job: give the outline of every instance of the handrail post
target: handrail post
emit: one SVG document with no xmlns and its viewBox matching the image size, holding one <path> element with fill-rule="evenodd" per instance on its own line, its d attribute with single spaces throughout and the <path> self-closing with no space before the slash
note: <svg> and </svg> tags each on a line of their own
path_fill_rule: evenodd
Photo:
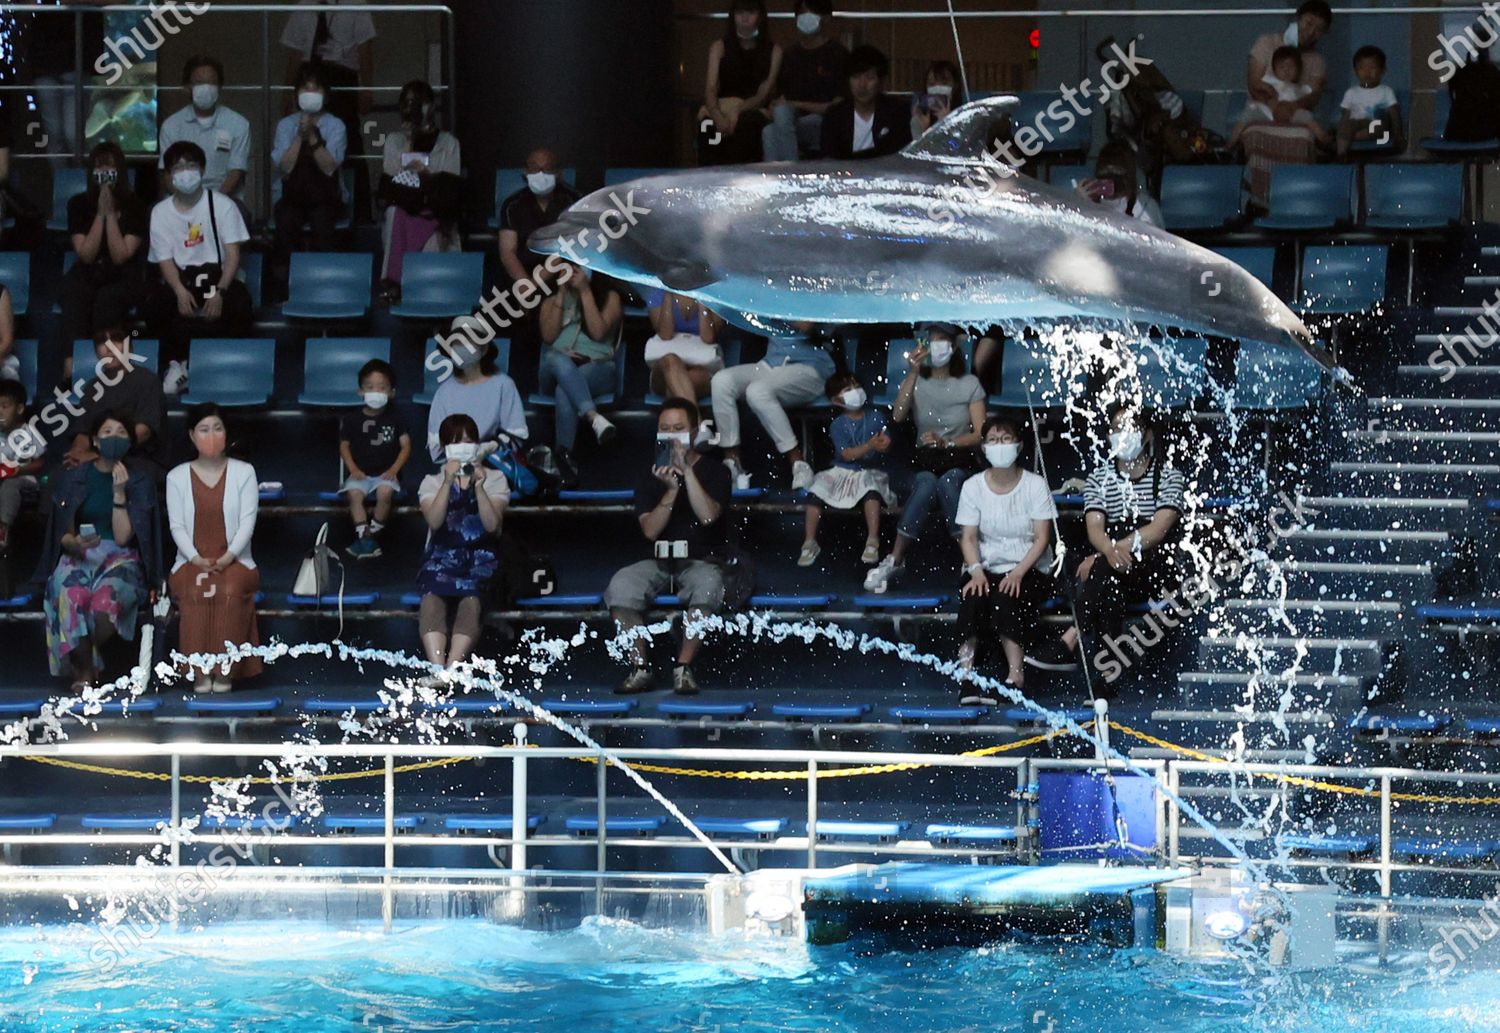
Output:
<svg viewBox="0 0 1500 1033">
<path fill-rule="evenodd" d="M 181 753 L 174 753 L 171 758 L 171 777 L 170 781 L 172 838 L 170 850 L 170 865 L 175 868 L 180 866 L 181 854 L 180 833 L 182 816 L 181 805 Z"/>
<path fill-rule="evenodd" d="M 512 825 L 512 837 L 511 870 L 525 870 L 527 865 L 528 803 L 528 783 L 527 760 L 523 752 L 518 752 L 513 758 Z M 520 720 L 513 725 L 514 743 L 518 750 L 524 750 L 527 737 L 527 725 Z"/>
<path fill-rule="evenodd" d="M 607 759 L 601 747 L 596 754 L 597 762 L 596 785 L 596 872 L 602 877 L 596 880 L 596 901 L 595 914 L 603 916 L 603 878 L 607 864 L 607 836 L 606 832 L 607 816 L 606 796 L 607 788 Z"/>
<path fill-rule="evenodd" d="M 1015 820 L 1017 833 L 1016 843 L 1018 860 L 1025 860 L 1025 855 L 1029 853 L 1028 837 L 1028 802 L 1027 797 L 1029 758 L 1023 757 L 1015 769 L 1017 782 L 1016 797 L 1016 816 Z"/>
<path fill-rule="evenodd" d="M 1392 850 L 1392 780 L 1389 774 L 1381 776 L 1380 797 L 1380 883 L 1381 899 L 1378 923 L 1379 957 L 1382 964 L 1386 960 L 1389 942 L 1389 931 L 1390 915 L 1388 905 L 1392 892 L 1391 854 Z"/>
<path fill-rule="evenodd" d="M 817 829 L 818 807 L 817 780 L 818 765 L 816 760 L 809 759 L 807 763 L 807 866 L 809 870 L 817 868 Z"/>
<path fill-rule="evenodd" d="M 1180 862 L 1179 848 L 1181 812 L 1178 802 L 1180 790 L 1180 774 L 1177 764 L 1169 764 L 1166 772 L 1169 795 L 1168 800 L 1168 854 L 1170 866 L 1176 868 Z"/>
<path fill-rule="evenodd" d="M 386 870 L 383 877 L 382 908 L 383 927 L 388 934 L 392 930 L 394 918 L 392 872 L 395 861 L 395 772 L 394 753 L 388 752 L 385 758 L 384 783 L 384 866 Z"/>
</svg>

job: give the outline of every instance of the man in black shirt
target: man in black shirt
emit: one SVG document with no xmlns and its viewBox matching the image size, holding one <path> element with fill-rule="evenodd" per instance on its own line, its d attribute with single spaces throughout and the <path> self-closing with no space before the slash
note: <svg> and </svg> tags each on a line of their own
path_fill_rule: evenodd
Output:
<svg viewBox="0 0 1500 1033">
<path fill-rule="evenodd" d="M 527 240 L 534 231 L 555 221 L 568 208 L 579 199 L 578 193 L 560 178 L 557 157 L 548 147 L 534 149 L 527 157 L 525 168 L 526 184 L 503 201 L 500 208 L 498 246 L 502 266 L 512 282 L 532 277 L 534 271 L 544 258 L 527 248 Z"/>
<path fill-rule="evenodd" d="M 720 609 L 726 591 L 720 560 L 726 559 L 728 507 L 734 486 L 728 470 L 720 460 L 698 453 L 692 446 L 700 418 L 695 402 L 680 398 L 668 398 L 658 414 L 657 463 L 640 481 L 635 498 L 639 523 L 657 558 L 643 560 L 625 567 L 613 577 L 606 592 L 606 603 L 623 632 L 641 626 L 644 612 L 661 592 L 676 591 L 690 618 Z M 699 691 L 690 666 L 700 642 L 685 633 L 673 673 L 673 690 L 684 695 Z M 634 668 L 616 692 L 637 693 L 650 690 L 652 678 L 639 638 L 633 644 Z"/>
<path fill-rule="evenodd" d="M 159 484 L 164 482 L 171 456 L 162 435 L 166 424 L 166 401 L 158 376 L 138 357 L 130 360 L 129 370 L 124 359 L 130 355 L 130 336 L 122 328 L 113 327 L 94 334 L 97 376 L 94 370 L 74 370 L 74 383 L 85 382 L 82 394 L 82 412 L 76 416 L 67 433 L 68 450 L 63 457 L 64 465 L 71 468 L 97 459 L 89 430 L 100 412 L 120 413 L 133 424 L 136 442 L 129 456 L 143 461 Z"/>
<path fill-rule="evenodd" d="M 865 45 L 856 48 L 850 56 L 848 67 L 849 96 L 826 110 L 821 131 L 823 157 L 843 160 L 883 156 L 895 153 L 911 141 L 910 110 L 908 104 L 900 98 L 887 95 L 884 91 L 889 63 L 884 54 L 872 46 Z"/>
<path fill-rule="evenodd" d="M 838 100 L 845 87 L 849 51 L 828 33 L 833 7 L 830 0 L 800 0 L 796 5 L 797 44 L 785 48 L 778 87 L 779 98 L 772 108 L 772 122 L 763 131 L 763 149 L 766 160 L 796 160 L 804 154 L 815 155 L 819 150 L 823 114 Z"/>
</svg>

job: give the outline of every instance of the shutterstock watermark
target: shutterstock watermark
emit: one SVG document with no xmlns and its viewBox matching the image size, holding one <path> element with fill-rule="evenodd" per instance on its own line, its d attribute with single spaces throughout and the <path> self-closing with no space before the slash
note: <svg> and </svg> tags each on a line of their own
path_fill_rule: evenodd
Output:
<svg viewBox="0 0 1500 1033">
<path fill-rule="evenodd" d="M 170 0 L 160 3 L 150 0 L 146 6 L 145 20 L 123 36 L 107 38 L 104 42 L 104 52 L 99 55 L 94 65 L 95 73 L 105 77 L 105 86 L 114 86 L 137 62 L 157 61 L 157 53 L 169 36 L 175 36 L 184 28 L 192 24 L 194 18 L 205 14 L 211 6 L 208 2 L 178 2 Z M 134 57 L 127 57 L 125 52 L 128 47 L 133 53 Z"/>
<path fill-rule="evenodd" d="M 1439 73 L 1439 83 L 1446 84 L 1460 68 L 1476 58 L 1481 51 L 1488 49 L 1500 40 L 1500 2 L 1489 0 L 1482 4 L 1483 12 L 1476 17 L 1475 21 L 1453 36 L 1438 35 L 1438 46 L 1428 57 L 1428 67 Z"/>
<path fill-rule="evenodd" d="M 131 353 L 128 342 L 123 346 L 110 340 L 106 345 L 109 355 L 96 361 L 91 389 L 89 380 L 77 379 L 70 385 L 56 385 L 53 390 L 54 397 L 24 424 L 11 430 L 6 440 L 9 451 L 24 463 L 42 457 L 49 437 L 40 430 L 44 425 L 54 437 L 61 438 L 76 419 L 84 414 L 83 402 L 100 402 L 108 390 L 114 387 L 139 364 L 145 364 L 145 356 Z"/>
<path fill-rule="evenodd" d="M 442 382 L 454 374 L 456 349 L 465 348 L 472 356 L 493 341 L 498 332 L 510 327 L 571 279 L 572 265 L 581 265 L 585 250 L 591 249 L 595 255 L 603 255 L 613 242 L 622 238 L 651 209 L 634 203 L 634 190 L 627 192 L 623 200 L 614 190 L 608 195 L 611 205 L 598 216 L 597 231 L 586 227 L 573 236 L 558 241 L 561 254 L 548 255 L 535 269 L 530 278 L 519 280 L 505 288 L 496 287 L 480 304 L 479 327 L 472 321 L 460 330 L 438 338 L 440 347 L 427 357 L 426 366 Z"/>
<path fill-rule="evenodd" d="M 1439 976 L 1444 977 L 1450 975 L 1463 963 L 1479 950 L 1481 944 L 1487 944 L 1500 933 L 1500 887 L 1485 899 L 1478 910 L 1478 916 L 1482 917 L 1487 928 L 1481 929 L 1475 919 L 1467 919 L 1444 924 L 1441 928 L 1442 943 L 1433 944 L 1427 955 L 1431 964 L 1437 967 Z"/>
<path fill-rule="evenodd" d="M 1485 334 L 1482 338 L 1476 331 L 1476 326 L 1471 323 L 1458 334 L 1450 336 L 1439 335 L 1439 345 L 1428 355 L 1427 366 L 1440 374 L 1440 380 L 1445 383 L 1486 350 L 1500 341 L 1500 289 L 1480 306 L 1483 313 L 1476 321 Z"/>
</svg>

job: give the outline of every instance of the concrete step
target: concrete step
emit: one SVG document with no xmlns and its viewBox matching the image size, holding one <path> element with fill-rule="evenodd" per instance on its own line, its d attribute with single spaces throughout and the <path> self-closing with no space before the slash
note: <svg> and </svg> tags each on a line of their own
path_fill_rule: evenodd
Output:
<svg viewBox="0 0 1500 1033">
<path fill-rule="evenodd" d="M 1331 491 L 1355 494 L 1398 493 L 1421 497 L 1468 497 L 1480 494 L 1500 493 L 1500 464 L 1463 464 L 1459 463 L 1335 461 L 1329 465 L 1328 481 Z"/>
<path fill-rule="evenodd" d="M 1449 535 L 1442 531 L 1398 531 L 1343 528 L 1290 528 L 1282 539 L 1287 553 L 1296 560 L 1384 564 L 1433 563 L 1445 557 L 1452 548 Z"/>
<path fill-rule="evenodd" d="M 1434 588 L 1434 571 L 1431 563 L 1376 563 L 1291 560 L 1282 564 L 1289 588 L 1288 594 L 1297 598 L 1366 600 L 1407 602 L 1432 598 Z"/>
<path fill-rule="evenodd" d="M 1455 531 L 1464 527 L 1470 512 L 1470 502 L 1466 499 L 1415 499 L 1398 497 L 1310 496 L 1297 500 L 1310 528 L 1343 528 L 1371 530 Z"/>
<path fill-rule="evenodd" d="M 1206 636 L 1199 638 L 1198 665 L 1200 670 L 1214 672 L 1247 672 L 1260 671 L 1278 674 L 1296 669 L 1300 674 L 1381 675 L 1391 667 L 1397 647 L 1393 642 L 1374 639 L 1301 637 L 1265 637 L 1245 635 L 1241 636 Z"/>
<path fill-rule="evenodd" d="M 1290 598 L 1285 600 L 1273 599 L 1231 599 L 1226 601 L 1224 611 L 1226 630 L 1269 635 L 1291 635 L 1287 621 L 1297 634 L 1330 637 L 1342 636 L 1363 638 L 1394 637 L 1402 634 L 1408 621 L 1409 609 L 1400 600 L 1358 601 Z"/>
<path fill-rule="evenodd" d="M 1368 676 L 1344 675 L 1295 675 L 1262 673 L 1193 671 L 1178 674 L 1178 685 L 1183 706 L 1196 708 L 1246 706 L 1266 710 L 1279 708 L 1284 701 L 1287 709 L 1306 710 L 1334 708 L 1343 710 L 1367 704 L 1374 694 L 1375 679 Z"/>
<path fill-rule="evenodd" d="M 1490 334 L 1479 325 L 1468 325 L 1446 333 L 1417 334 L 1413 337 L 1410 357 L 1413 362 L 1445 373 L 1450 367 L 1491 366 L 1500 362 L 1500 335 L 1491 340 Z"/>
<path fill-rule="evenodd" d="M 1480 397 L 1452 398 L 1434 397 L 1424 389 L 1432 386 L 1429 381 L 1414 386 L 1422 390 L 1390 396 L 1379 396 L 1368 399 L 1366 405 L 1368 420 L 1367 429 L 1401 429 L 1467 431 L 1500 431 L 1500 400 Z"/>
<path fill-rule="evenodd" d="M 1284 724 L 1290 726 L 1311 726 L 1317 728 L 1332 728 L 1338 719 L 1331 713 L 1319 710 L 1281 712 L 1277 711 L 1245 711 L 1241 709 L 1159 709 L 1151 713 L 1152 722 L 1169 723 L 1176 722 L 1201 724 L 1266 725 L 1278 727 Z"/>
<path fill-rule="evenodd" d="M 1486 464 L 1500 462 L 1500 431 L 1409 430 L 1379 429 L 1352 431 L 1347 436 L 1354 454 L 1350 457 L 1371 461 L 1416 461 L 1434 463 Z M 1500 378 L 1494 385 L 1500 389 Z"/>
</svg>

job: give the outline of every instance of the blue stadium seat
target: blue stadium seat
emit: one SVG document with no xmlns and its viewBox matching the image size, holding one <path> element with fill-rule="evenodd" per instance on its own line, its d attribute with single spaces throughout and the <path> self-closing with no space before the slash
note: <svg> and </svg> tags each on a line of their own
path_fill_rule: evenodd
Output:
<svg viewBox="0 0 1500 1033">
<path fill-rule="evenodd" d="M 830 819 L 817 821 L 817 834 L 819 839 L 850 839 L 880 841 L 888 841 L 895 840 L 910 827 L 910 822 L 902 820 L 894 821 L 867 821 Z"/>
<path fill-rule="evenodd" d="M 606 187 L 612 187 L 638 179 L 671 174 L 679 170 L 675 168 L 659 167 L 623 167 L 605 169 L 604 183 Z"/>
<path fill-rule="evenodd" d="M 1001 359 L 1000 390 L 988 398 L 992 405 L 1007 408 L 1026 409 L 1029 405 L 1033 407 L 1055 407 L 1062 404 L 1065 397 L 1058 387 L 1057 374 L 1048 358 L 1033 348 L 1028 341 L 1008 338 L 1004 343 Z"/>
<path fill-rule="evenodd" d="M 1021 725 L 1044 725 L 1048 724 L 1047 718 L 1027 708 L 1021 707 L 1012 707 L 1003 711 L 1001 716 L 1006 722 Z M 1094 714 L 1091 709 L 1074 708 L 1061 710 L 1062 716 L 1081 724 L 1085 724 L 1093 720 Z"/>
<path fill-rule="evenodd" d="M 1244 167 L 1237 165 L 1168 165 L 1163 174 L 1160 205 L 1165 228 L 1174 232 L 1220 229 L 1239 218 L 1242 211 Z"/>
<path fill-rule="evenodd" d="M 495 715 L 509 710 L 509 704 L 491 697 L 485 698 L 454 698 L 440 704 L 423 704 L 423 709 L 430 712 L 452 712 L 469 715 Z"/>
<path fill-rule="evenodd" d="M 692 822 L 704 833 L 711 836 L 717 835 L 770 840 L 783 833 L 789 825 L 789 821 L 783 817 L 749 818 L 695 817 Z"/>
<path fill-rule="evenodd" d="M 649 836 L 659 831 L 666 820 L 659 816 L 607 816 L 604 823 L 606 834 L 633 834 L 641 836 Z M 596 815 L 570 817 L 565 820 L 565 827 L 568 831 L 583 835 L 596 835 L 600 826 Z"/>
<path fill-rule="evenodd" d="M 1393 840 L 1391 846 L 1392 854 L 1398 857 L 1456 863 L 1471 862 L 1487 859 L 1496 851 L 1497 845 L 1494 841 L 1453 838 L 1400 837 Z"/>
<path fill-rule="evenodd" d="M 352 711 L 356 714 L 367 714 L 383 710 L 386 705 L 383 701 L 376 697 L 342 699 L 338 698 L 316 696 L 303 700 L 302 707 L 303 713 L 337 715 Z"/>
<path fill-rule="evenodd" d="M 447 816 L 444 820 L 444 825 L 447 830 L 465 833 L 498 833 L 509 834 L 513 827 L 513 818 L 509 815 L 462 814 Z M 545 815 L 527 815 L 526 822 L 527 831 L 534 831 L 547 820 Z"/>
<path fill-rule="evenodd" d="M 988 708 L 983 706 L 894 706 L 889 709 L 889 716 L 902 723 L 972 723 L 988 713 Z"/>
<path fill-rule="evenodd" d="M 288 299 L 282 307 L 283 315 L 290 318 L 314 320 L 349 320 L 363 318 L 371 308 L 373 259 L 368 253 L 312 252 L 298 252 L 291 255 Z"/>
<path fill-rule="evenodd" d="M 566 489 L 559 492 L 559 501 L 565 502 L 598 504 L 625 503 L 634 500 L 635 493 L 633 489 Z"/>
<path fill-rule="evenodd" d="M 1452 720 L 1449 715 L 1424 713 L 1399 715 L 1381 714 L 1361 714 L 1350 720 L 1349 727 L 1359 732 L 1372 733 L 1386 732 L 1407 733 L 1435 733 L 1444 729 L 1450 725 Z"/>
<path fill-rule="evenodd" d="M 358 390 L 358 372 L 366 362 L 375 359 L 389 361 L 391 346 L 390 338 L 309 338 L 306 343 L 304 361 L 304 388 L 297 398 L 300 405 L 339 407 L 354 407 L 363 404 Z"/>
<path fill-rule="evenodd" d="M 1324 372 L 1317 362 L 1299 349 L 1275 347 L 1259 342 L 1241 340 L 1236 355 L 1236 407 L 1272 411 L 1305 409 L 1311 407 L 1320 396 L 1324 385 Z"/>
<path fill-rule="evenodd" d="M 1275 261 L 1275 248 L 1268 246 L 1262 247 L 1239 247 L 1211 248 L 1214 252 L 1233 262 L 1260 281 L 1269 289 L 1273 289 L 1273 277 Z"/>
<path fill-rule="evenodd" d="M 858 721 L 870 712 L 872 706 L 863 703 L 853 704 L 809 704 L 775 703 L 771 709 L 774 716 L 788 720 L 801 721 Z"/>
<path fill-rule="evenodd" d="M 1289 164 L 1277 166 L 1272 170 L 1268 201 L 1269 213 L 1254 222 L 1261 229 L 1288 231 L 1330 230 L 1352 219 L 1354 203 L 1354 167 L 1349 165 L 1307 165 Z"/>
<path fill-rule="evenodd" d="M 625 716 L 637 708 L 637 701 L 632 699 L 623 700 L 544 700 L 542 704 L 543 708 L 556 714 L 570 716 Z"/>
<path fill-rule="evenodd" d="M 430 405 L 443 377 L 451 368 L 451 364 L 443 357 L 433 358 L 440 350 L 436 337 L 429 337 L 426 343 L 424 365 L 424 388 L 412 398 L 415 403 L 426 406 Z M 495 338 L 494 343 L 497 351 L 496 364 L 500 372 L 508 372 L 511 342 L 509 338 Z"/>
<path fill-rule="evenodd" d="M 1134 349 L 1139 380 L 1144 397 L 1149 405 L 1159 408 L 1179 408 L 1189 405 L 1203 394 L 1207 383 L 1206 366 L 1208 346 L 1206 339 L 1198 337 L 1164 338 L 1149 345 L 1143 343 Z"/>
<path fill-rule="evenodd" d="M 1350 835 L 1312 835 L 1283 833 L 1277 836 L 1277 843 L 1288 851 L 1328 856 L 1356 855 L 1368 853 L 1375 849 L 1379 839 L 1372 836 Z"/>
<path fill-rule="evenodd" d="M 337 592 L 318 596 L 308 596 L 292 594 L 286 595 L 285 599 L 288 606 L 299 608 L 338 608 L 342 599 L 342 604 L 345 608 L 358 607 L 362 608 L 374 606 L 379 603 L 381 597 L 379 592 L 373 591 L 358 592 L 346 591 L 340 596 Z"/>
<path fill-rule="evenodd" d="M 597 609 L 604 605 L 604 595 L 597 593 L 575 593 L 517 598 L 514 604 L 520 609 Z"/>
<path fill-rule="evenodd" d="M 613 361 L 615 369 L 613 390 L 593 396 L 594 403 L 601 409 L 613 406 L 624 396 L 626 368 L 626 348 L 623 341 L 623 335 L 617 335 Z M 528 395 L 527 403 L 535 408 L 550 409 L 555 407 L 555 397 L 538 391 Z"/>
<path fill-rule="evenodd" d="M 54 813 L 0 815 L 0 831 L 44 831 L 53 828 L 56 824 L 58 816 Z"/>
<path fill-rule="evenodd" d="M 47 230 L 64 231 L 68 228 L 67 217 L 68 203 L 72 197 L 87 190 L 89 170 L 81 168 L 67 167 L 54 167 L 52 171 L 52 200 L 51 211 L 46 224 Z"/>
<path fill-rule="evenodd" d="M 13 354 L 17 357 L 19 369 L 19 381 L 25 389 L 29 405 L 34 404 L 37 397 L 38 379 L 38 362 L 39 342 L 34 339 L 20 339 L 15 341 Z"/>
<path fill-rule="evenodd" d="M 1090 115 L 1076 116 L 1071 127 L 1064 129 L 1060 118 L 1048 117 L 1045 113 L 1050 104 L 1061 103 L 1063 107 L 1053 109 L 1076 115 L 1072 108 L 1067 105 L 1061 93 L 1052 91 L 1022 91 L 1017 94 L 1019 102 L 1011 115 L 1012 124 L 1018 127 L 1040 126 L 1046 128 L 1052 140 L 1042 139 L 1040 152 L 1041 156 L 1064 155 L 1086 156 L 1092 142 L 1092 119 Z"/>
<path fill-rule="evenodd" d="M 215 697 L 190 697 L 186 703 L 188 713 L 198 715 L 220 715 L 249 716 L 270 714 L 280 709 L 282 702 L 281 696 L 245 695 L 234 694 L 229 696 Z"/>
<path fill-rule="evenodd" d="M 260 309 L 263 303 L 263 287 L 264 255 L 259 252 L 252 252 L 242 249 L 240 255 L 240 267 L 235 277 L 245 283 L 254 310 Z"/>
<path fill-rule="evenodd" d="M 30 252 L 22 252 L 0 252 L 0 283 L 10 291 L 14 316 L 18 318 L 27 315 L 31 280 L 30 267 Z"/>
<path fill-rule="evenodd" d="M 73 354 L 73 380 L 91 380 L 97 361 L 93 339 L 80 339 L 74 341 Z M 139 356 L 144 360 L 143 365 L 153 371 L 157 371 L 159 367 L 159 340 L 132 338 L 130 344 L 130 354 Z"/>
<path fill-rule="evenodd" d="M 262 830 L 282 831 L 294 825 L 301 825 L 305 819 L 301 816 L 289 814 L 272 819 L 261 815 L 248 816 L 234 815 L 211 815 L 204 815 L 200 828 L 205 831 L 222 830 Z"/>
<path fill-rule="evenodd" d="M 151 832 L 171 824 L 170 814 L 131 815 L 127 814 L 102 814 L 92 813 L 83 815 L 80 820 L 80 824 L 84 829 L 92 831 L 132 831 Z"/>
<path fill-rule="evenodd" d="M 510 195 L 527 186 L 524 167 L 510 167 L 508 168 L 497 168 L 495 172 L 494 205 L 487 222 L 487 227 L 492 230 L 499 229 L 499 214 L 502 203 Z M 568 167 L 560 170 L 559 179 L 568 186 L 574 186 L 576 182 L 576 167 Z"/>
<path fill-rule="evenodd" d="M 800 610 L 823 609 L 837 601 L 838 596 L 830 594 L 786 594 L 765 593 L 751 595 L 747 603 L 751 608 L 785 610 Z"/>
<path fill-rule="evenodd" d="M 473 313 L 482 299 L 484 268 L 484 255 L 478 252 L 417 252 L 405 257 L 402 271 L 400 303 L 391 307 L 391 314 L 403 318 L 432 320 L 447 319 Z"/>
<path fill-rule="evenodd" d="M 669 717 L 696 717 L 745 718 L 754 710 L 754 704 L 747 702 L 713 702 L 682 700 L 667 700 L 657 705 L 657 713 Z"/>
<path fill-rule="evenodd" d="M 917 348 L 917 340 L 910 338 L 898 338 L 889 340 L 887 345 L 884 381 L 881 389 L 871 400 L 874 404 L 890 408 L 894 403 L 900 386 L 909 369 L 909 363 L 907 356 Z"/>
<path fill-rule="evenodd" d="M 1369 228 L 1395 230 L 1419 230 L 1444 229 L 1459 222 L 1463 216 L 1463 168 L 1456 164 L 1370 164 L 1365 170 L 1367 210 L 1364 225 Z"/>
<path fill-rule="evenodd" d="M 323 827 L 331 831 L 340 832 L 367 831 L 382 831 L 385 827 L 385 819 L 383 814 L 360 814 L 358 815 L 324 815 L 322 822 Z M 410 831 L 426 823 L 426 816 L 418 814 L 398 814 L 393 815 L 393 828 L 399 831 Z"/>
<path fill-rule="evenodd" d="M 150 696 L 127 700 L 107 700 L 100 703 L 100 716 L 124 716 L 127 712 L 132 716 L 140 714 L 153 714 L 161 709 L 162 701 L 159 697 Z M 69 708 L 69 713 L 79 715 L 84 714 L 85 704 L 80 701 Z"/>
<path fill-rule="evenodd" d="M 1015 842 L 1019 837 L 1019 830 L 1013 826 L 995 826 L 971 824 L 946 824 L 936 823 L 925 826 L 924 838 L 937 843 L 988 843 Z"/>
<path fill-rule="evenodd" d="M 250 407 L 268 404 L 274 389 L 275 340 L 270 338 L 248 339 L 203 338 L 191 340 L 189 363 L 191 373 L 187 392 L 181 399 L 182 403 L 189 406 L 212 401 L 224 407 Z"/>
<path fill-rule="evenodd" d="M 1473 735 L 1484 737 L 1500 736 L 1500 718 L 1494 717 L 1467 718 L 1464 723 L 1464 730 Z"/>
<path fill-rule="evenodd" d="M 29 717 L 36 716 L 46 701 L 45 697 L 24 697 L 20 698 L 6 698 L 0 699 L 0 717 L 14 717 L 18 716 Z"/>
<path fill-rule="evenodd" d="M 1093 166 L 1086 164 L 1070 164 L 1068 165 L 1054 165 L 1047 170 L 1047 182 L 1065 191 L 1074 191 L 1085 180 L 1092 178 L 1094 173 Z"/>
<path fill-rule="evenodd" d="M 859 594 L 850 599 L 853 605 L 862 609 L 913 611 L 933 610 L 942 607 L 951 600 L 953 596 L 934 594 Z"/>
<path fill-rule="evenodd" d="M 1387 245 L 1363 245 L 1359 246 L 1327 246 L 1309 247 L 1306 251 L 1299 292 L 1299 305 L 1303 311 L 1314 314 L 1352 313 L 1368 310 L 1384 299 L 1386 290 Z"/>
<path fill-rule="evenodd" d="M 1447 89 L 1441 87 L 1434 93 L 1433 134 L 1420 140 L 1420 146 L 1430 154 L 1440 157 L 1452 157 L 1469 158 L 1492 157 L 1500 152 L 1500 139 L 1493 138 L 1479 141 L 1449 141 L 1443 138 L 1451 111 L 1451 95 Z"/>
</svg>

